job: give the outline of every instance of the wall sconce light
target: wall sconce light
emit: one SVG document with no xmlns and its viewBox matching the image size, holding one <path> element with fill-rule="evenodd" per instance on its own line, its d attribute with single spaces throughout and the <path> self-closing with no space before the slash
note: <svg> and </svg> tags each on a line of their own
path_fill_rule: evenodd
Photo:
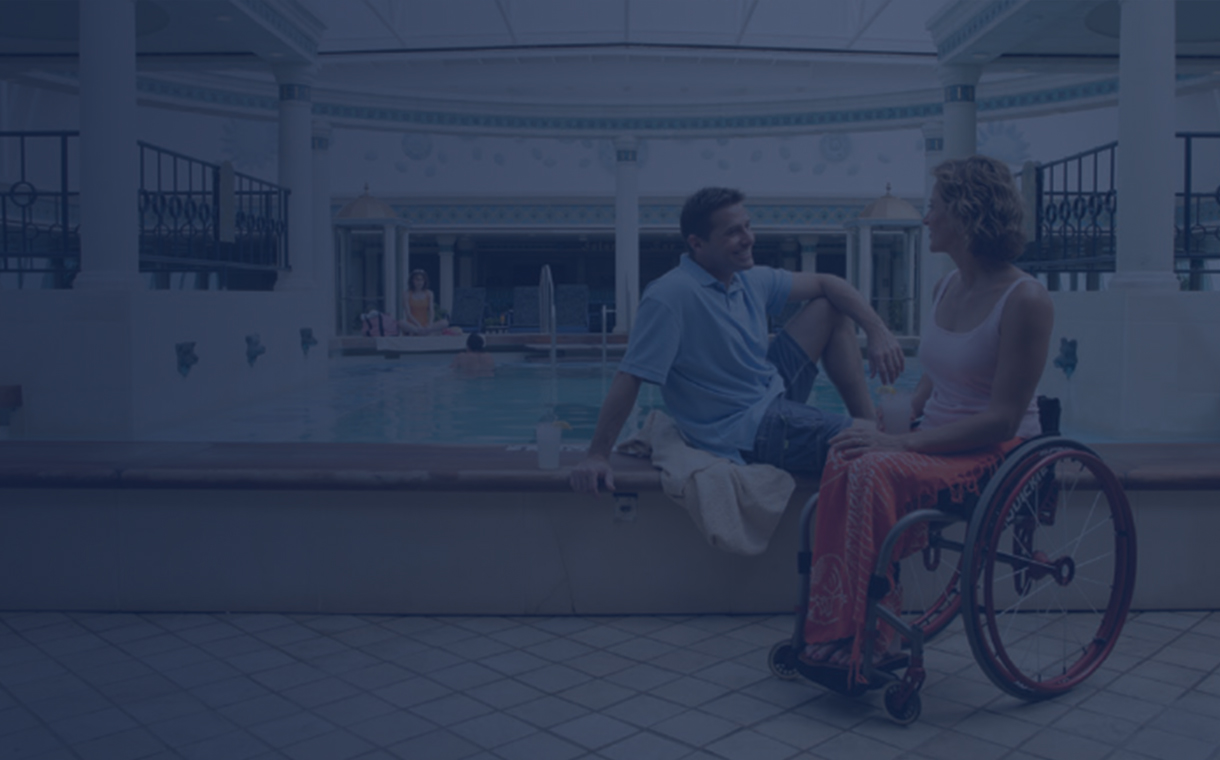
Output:
<svg viewBox="0 0 1220 760">
<path fill-rule="evenodd" d="M 265 353 L 266 349 L 262 344 L 258 334 L 245 335 L 246 349 L 246 355 L 249 365 L 253 367 L 258 357 Z"/>
<path fill-rule="evenodd" d="M 318 341 L 315 337 L 311 328 L 305 327 L 300 328 L 301 347 L 304 354 L 307 358 L 310 348 L 318 344 Z"/>
<path fill-rule="evenodd" d="M 1077 340 L 1065 338 L 1061 338 L 1059 353 L 1053 360 L 1053 365 L 1061 369 L 1069 380 L 1077 365 Z"/>
<path fill-rule="evenodd" d="M 190 341 L 188 342 L 180 342 L 175 344 L 177 359 L 177 370 L 184 378 L 188 376 L 191 369 L 199 360 L 195 352 L 196 341 Z"/>
</svg>

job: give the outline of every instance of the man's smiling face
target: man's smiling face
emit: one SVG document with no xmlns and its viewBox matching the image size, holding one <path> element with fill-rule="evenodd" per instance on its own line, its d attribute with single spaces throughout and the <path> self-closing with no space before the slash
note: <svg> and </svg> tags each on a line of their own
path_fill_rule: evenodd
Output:
<svg viewBox="0 0 1220 760">
<path fill-rule="evenodd" d="M 752 249 L 755 238 L 750 226 L 750 216 L 742 204 L 735 204 L 718 209 L 711 216 L 711 229 L 706 240 L 692 234 L 687 241 L 698 264 L 723 283 L 729 284 L 734 273 L 746 270 L 754 266 Z"/>
</svg>

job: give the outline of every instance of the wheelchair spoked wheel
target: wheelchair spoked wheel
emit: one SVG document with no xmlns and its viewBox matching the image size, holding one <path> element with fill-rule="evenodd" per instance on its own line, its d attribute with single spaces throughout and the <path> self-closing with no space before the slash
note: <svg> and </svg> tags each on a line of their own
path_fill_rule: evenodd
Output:
<svg viewBox="0 0 1220 760">
<path fill-rule="evenodd" d="M 1009 694 L 1031 701 L 1054 697 L 1076 686 L 1097 669 L 1112 650 L 1129 611 L 1136 570 L 1135 532 L 1130 508 L 1117 478 L 1089 448 L 1071 441 L 1053 438 L 1032 441 L 1002 465 L 985 491 L 968 534 L 963 562 L 969 573 L 963 585 L 966 632 L 976 660 L 992 682 Z"/>
<path fill-rule="evenodd" d="M 928 530 L 928 544 L 923 548 L 900 562 L 899 581 L 903 593 L 902 616 L 908 624 L 922 631 L 925 642 L 930 641 L 954 620 L 961 607 L 960 579 L 961 553 L 960 543 L 966 526 L 961 522 L 952 524 L 923 523 L 917 530 Z"/>
</svg>

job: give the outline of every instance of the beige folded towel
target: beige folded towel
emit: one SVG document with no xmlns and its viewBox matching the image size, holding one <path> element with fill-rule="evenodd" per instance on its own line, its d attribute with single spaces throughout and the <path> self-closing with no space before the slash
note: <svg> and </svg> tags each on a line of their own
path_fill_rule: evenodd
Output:
<svg viewBox="0 0 1220 760">
<path fill-rule="evenodd" d="M 745 555 L 757 555 L 765 550 L 795 488 L 795 481 L 787 471 L 765 464 L 741 465 L 690 446 L 684 440 L 671 419 L 660 411 L 652 411 L 640 431 L 617 447 L 618 452 L 635 456 L 650 456 L 652 464 L 661 470 L 663 492 L 684 507 L 708 542 L 718 549 Z"/>
</svg>

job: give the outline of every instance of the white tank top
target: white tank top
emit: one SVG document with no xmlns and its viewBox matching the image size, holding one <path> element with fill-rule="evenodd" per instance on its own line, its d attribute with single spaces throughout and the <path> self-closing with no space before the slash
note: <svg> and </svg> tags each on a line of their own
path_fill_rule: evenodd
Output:
<svg viewBox="0 0 1220 760">
<path fill-rule="evenodd" d="M 932 382 L 932 392 L 925 406 L 922 427 L 928 429 L 939 427 L 985 410 L 989 403 L 998 359 L 1001 315 L 1007 300 L 1017 285 L 1032 278 L 1026 275 L 1013 282 L 1003 293 L 981 324 L 968 332 L 951 332 L 936 325 L 935 312 L 951 281 L 958 274 L 955 270 L 945 281 L 934 299 L 931 318 L 920 343 L 919 356 L 922 368 Z M 1031 437 L 1041 432 L 1036 401 L 1032 399 L 1017 432 L 1018 437 Z"/>
</svg>

